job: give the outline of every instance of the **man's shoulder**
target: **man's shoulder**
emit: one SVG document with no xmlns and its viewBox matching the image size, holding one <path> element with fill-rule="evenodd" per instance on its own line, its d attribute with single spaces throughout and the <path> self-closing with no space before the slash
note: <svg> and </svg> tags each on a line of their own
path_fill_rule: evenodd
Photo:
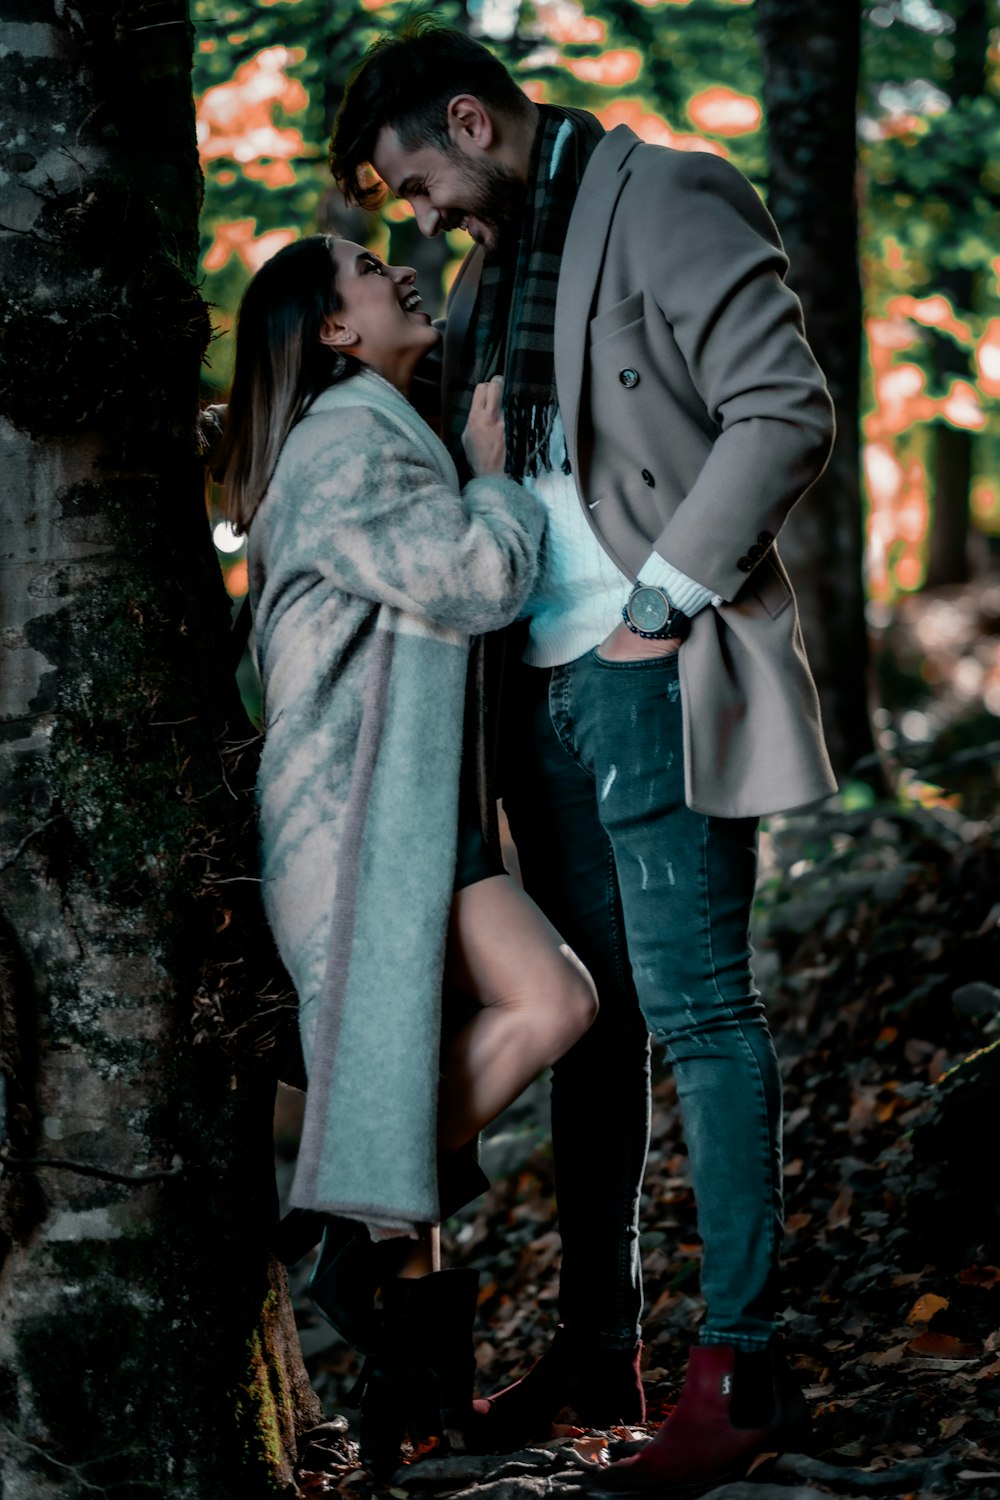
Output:
<svg viewBox="0 0 1000 1500">
<path fill-rule="evenodd" d="M 681 149 L 639 140 L 629 157 L 630 176 L 638 187 L 643 187 L 653 180 L 662 183 L 676 184 L 681 190 L 709 190 L 742 192 L 752 187 L 747 178 L 728 160 L 710 151 Z"/>
<path fill-rule="evenodd" d="M 696 225 L 708 221 L 727 228 L 727 232 L 736 233 L 741 225 L 749 232 L 780 246 L 774 224 L 756 187 L 728 159 L 707 151 L 690 151 L 639 141 L 628 157 L 628 178 L 618 201 L 618 212 L 632 216 L 656 245 L 682 222 Z"/>
</svg>

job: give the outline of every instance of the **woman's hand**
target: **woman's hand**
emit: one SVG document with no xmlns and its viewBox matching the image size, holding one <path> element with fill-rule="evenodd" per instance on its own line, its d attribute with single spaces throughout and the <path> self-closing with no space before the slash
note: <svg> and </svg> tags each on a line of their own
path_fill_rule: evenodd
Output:
<svg viewBox="0 0 1000 1500">
<path fill-rule="evenodd" d="M 504 420 L 501 402 L 504 378 L 497 374 L 489 382 L 477 384 L 474 391 L 470 412 L 462 437 L 464 452 L 475 475 L 502 474 L 504 470 L 506 450 Z"/>
</svg>

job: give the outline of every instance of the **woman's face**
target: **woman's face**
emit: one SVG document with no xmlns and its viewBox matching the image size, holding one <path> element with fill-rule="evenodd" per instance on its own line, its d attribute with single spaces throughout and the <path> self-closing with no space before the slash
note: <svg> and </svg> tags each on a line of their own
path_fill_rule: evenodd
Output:
<svg viewBox="0 0 1000 1500">
<path fill-rule="evenodd" d="M 351 354 L 391 379 L 398 373 L 412 368 L 422 354 L 438 342 L 440 335 L 420 305 L 420 295 L 415 289 L 415 270 L 404 266 L 388 266 L 366 248 L 347 241 L 336 241 L 333 247 L 337 288 L 342 306 L 329 322 L 323 336 L 325 342 Z"/>
</svg>

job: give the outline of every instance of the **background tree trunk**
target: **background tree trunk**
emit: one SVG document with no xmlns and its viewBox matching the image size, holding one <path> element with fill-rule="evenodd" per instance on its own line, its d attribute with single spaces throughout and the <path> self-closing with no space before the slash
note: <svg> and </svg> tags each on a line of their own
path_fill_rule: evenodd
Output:
<svg viewBox="0 0 1000 1500">
<path fill-rule="evenodd" d="M 969 431 L 955 428 L 940 420 L 933 427 L 932 509 L 926 587 L 966 583 L 970 576 L 969 559 L 970 495 L 973 470 L 973 436 Z M 965 369 L 959 372 L 964 379 L 969 379 L 968 360 Z"/>
<path fill-rule="evenodd" d="M 856 189 L 856 121 L 860 42 L 859 0 L 816 0 L 806 7 L 800 0 L 757 0 L 756 13 L 761 49 L 770 150 L 769 205 L 791 259 L 790 283 L 802 300 L 808 337 L 828 381 L 837 411 L 838 435 L 830 466 L 782 532 L 780 550 L 796 585 L 806 644 L 819 689 L 827 736 L 836 768 L 841 774 L 873 749 L 866 700 L 867 642 L 862 568 L 863 534 L 859 471 L 859 389 L 862 305 L 859 279 Z"/>
<path fill-rule="evenodd" d="M 255 917 L 246 787 L 253 769 L 228 742 L 248 735 L 227 676 L 228 609 L 209 539 L 192 450 L 198 373 L 210 327 L 195 285 L 200 186 L 190 88 L 192 34 L 183 0 L 34 8 L 0 4 L 0 94 L 6 105 L 0 275 L 6 292 L 0 402 L 5 484 L 0 493 L 0 903 L 0 1086 L 4 1143 L 0 1195 L 0 1485 L 7 1500 L 47 1500 L 102 1489 L 124 1500 L 155 1494 L 180 1500 L 280 1494 L 287 1487 L 296 1425 L 319 1415 L 303 1373 L 282 1275 L 266 1253 L 274 1209 L 270 1121 L 274 1082 L 260 992 L 268 977 L 244 942 Z"/>
<path fill-rule="evenodd" d="M 938 421 L 933 428 L 933 501 L 926 586 L 961 584 L 969 580 L 970 489 L 974 466 L 974 433 Z M 965 105 L 984 95 L 987 83 L 986 71 L 990 42 L 990 24 L 985 0 L 965 0 L 949 41 L 954 50 L 949 91 L 953 107 Z M 949 298 L 960 317 L 976 308 L 976 277 L 971 269 L 961 266 L 939 267 L 932 279 L 934 288 Z M 970 382 L 976 377 L 969 355 L 939 335 L 934 347 L 936 384 L 942 388 L 953 375 Z M 969 200 L 981 175 L 988 167 L 985 151 L 979 152 L 979 159 L 971 163 L 968 180 L 960 172 L 951 189 L 960 204 Z"/>
</svg>

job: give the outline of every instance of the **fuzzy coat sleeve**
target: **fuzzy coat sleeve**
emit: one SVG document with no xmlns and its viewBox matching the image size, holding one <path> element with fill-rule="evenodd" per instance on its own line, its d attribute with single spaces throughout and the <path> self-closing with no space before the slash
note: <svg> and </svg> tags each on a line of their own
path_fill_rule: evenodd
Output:
<svg viewBox="0 0 1000 1500">
<path fill-rule="evenodd" d="M 415 614 L 470 635 L 498 629 L 516 617 L 533 584 L 544 521 L 542 506 L 520 486 L 504 476 L 476 477 L 458 494 L 400 427 L 385 413 L 360 406 L 312 414 L 292 433 L 273 485 L 290 503 L 276 505 L 272 555 L 295 558 L 299 567 L 313 570 L 317 581 L 352 596 Z"/>
</svg>

